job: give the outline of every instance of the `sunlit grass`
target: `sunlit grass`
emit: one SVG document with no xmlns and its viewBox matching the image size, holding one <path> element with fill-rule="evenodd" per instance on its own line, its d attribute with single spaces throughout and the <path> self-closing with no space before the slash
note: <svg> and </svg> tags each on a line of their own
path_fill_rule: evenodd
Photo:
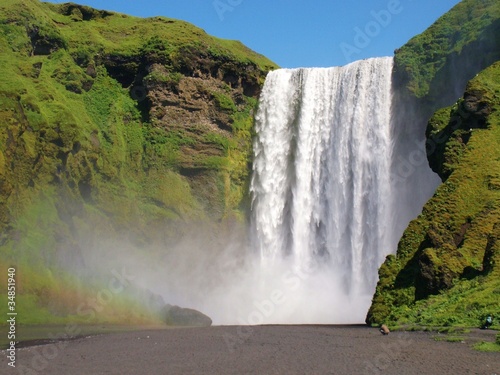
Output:
<svg viewBox="0 0 500 375">
<path fill-rule="evenodd" d="M 202 123 L 187 129 L 181 121 L 174 129 L 168 129 L 149 117 L 145 103 L 132 95 L 131 85 L 170 85 L 174 91 L 183 79 L 193 79 L 189 65 L 194 58 L 204 59 L 242 76 L 252 84 L 261 84 L 268 70 L 276 68 L 274 63 L 238 42 L 215 38 L 187 22 L 160 17 L 144 19 L 67 4 L 52 4 L 31 0 L 5 0 L 0 5 L 0 216 L 0 272 L 9 265 L 17 266 L 19 325 L 75 322 L 79 324 L 140 324 L 153 319 L 128 294 L 118 296 L 88 323 L 77 308 L 102 288 L 102 281 L 91 277 L 79 279 L 61 259 L 80 259 L 83 243 L 118 238 L 144 244 L 159 236 L 168 244 L 179 238 L 178 230 L 190 222 L 223 221 L 227 216 L 242 219 L 241 204 L 246 200 L 255 98 L 250 98 L 215 77 L 206 77 L 209 82 L 201 90 L 229 120 L 225 131 Z M 0 279 L 0 312 L 4 314 L 6 285 L 3 275 Z M 146 65 L 162 64 L 164 72 L 151 72 L 146 81 Z M 201 176 L 195 185 L 191 174 Z M 200 145 L 209 151 L 200 151 Z"/>
<path fill-rule="evenodd" d="M 499 234 L 500 218 L 500 187 L 498 183 L 500 176 L 500 107 L 499 86 L 500 62 L 482 72 L 469 83 L 467 90 L 477 96 L 492 109 L 483 127 L 477 127 L 472 121 L 475 117 L 463 115 L 461 128 L 451 133 L 440 154 L 433 154 L 431 160 L 447 179 L 437 190 L 434 195 L 425 205 L 420 216 L 410 223 L 399 244 L 397 256 L 389 256 L 380 270 L 380 279 L 374 304 L 371 310 L 377 321 L 391 322 L 396 325 L 417 324 L 423 326 L 458 326 L 479 327 L 490 313 L 497 321 L 500 317 L 500 246 Z M 452 124 L 449 117 L 459 116 L 459 105 L 439 111 L 436 118 L 431 119 L 429 135 L 433 136 Z M 443 283 L 438 291 L 429 291 L 421 276 L 423 272 L 431 276 L 434 283 Z M 465 145 L 461 130 L 470 131 L 470 138 Z M 451 141 L 462 142 L 458 147 Z M 448 113 L 448 121 L 443 117 Z"/>
</svg>

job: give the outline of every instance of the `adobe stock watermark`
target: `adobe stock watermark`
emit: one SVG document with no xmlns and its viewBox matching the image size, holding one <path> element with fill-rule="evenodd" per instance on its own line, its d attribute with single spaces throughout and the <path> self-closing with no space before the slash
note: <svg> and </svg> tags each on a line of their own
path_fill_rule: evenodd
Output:
<svg viewBox="0 0 500 375">
<path fill-rule="evenodd" d="M 406 332 L 399 332 L 392 336 L 397 336 L 397 340 L 391 340 L 391 335 L 383 338 L 383 339 L 389 341 L 380 345 L 382 352 L 370 361 L 365 361 L 364 374 L 384 374 L 389 368 L 391 364 L 400 358 L 404 350 L 413 344 L 410 333 Z"/>
<path fill-rule="evenodd" d="M 357 55 L 372 42 L 375 38 L 379 36 L 382 31 L 389 26 L 395 16 L 403 12 L 404 8 L 400 0 L 389 0 L 385 9 L 379 10 L 373 10 L 370 12 L 371 18 L 363 27 L 355 27 L 353 30 L 355 34 L 351 43 L 342 42 L 339 46 L 345 58 L 348 63 L 354 61 L 353 55 Z"/>
<path fill-rule="evenodd" d="M 233 12 L 236 8 L 237 7 L 243 3 L 243 0 L 214 0 L 212 3 L 213 7 L 216 12 L 218 16 L 220 21 L 224 21 L 226 12 Z"/>
<path fill-rule="evenodd" d="M 59 356 L 62 352 L 69 344 L 69 339 L 74 338 L 82 334 L 82 329 L 79 324 L 73 323 L 68 323 L 63 330 L 55 334 L 49 333 L 47 338 L 53 342 L 49 344 L 34 347 L 29 350 L 35 354 L 31 358 L 30 363 L 20 364 L 16 365 L 17 373 L 23 375 L 37 375 L 41 372 L 46 370 L 49 365 L 49 362 Z M 101 312 L 118 294 L 122 293 L 125 289 L 135 277 L 127 273 L 125 267 L 119 272 L 114 269 L 110 271 L 112 275 L 106 287 L 99 290 L 94 297 L 89 298 L 85 301 L 81 302 L 77 308 L 76 314 L 87 319 L 82 324 L 91 324 L 96 318 L 97 314 Z"/>
</svg>

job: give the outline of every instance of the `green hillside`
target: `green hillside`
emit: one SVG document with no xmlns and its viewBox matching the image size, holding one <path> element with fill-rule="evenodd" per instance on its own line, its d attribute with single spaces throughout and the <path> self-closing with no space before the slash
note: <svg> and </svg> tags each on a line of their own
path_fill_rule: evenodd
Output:
<svg viewBox="0 0 500 375">
<path fill-rule="evenodd" d="M 385 322 L 395 325 L 452 326 L 457 325 L 478 326 L 487 314 L 493 314 L 497 322 L 500 317 L 500 286 L 499 269 L 500 245 L 498 238 L 500 231 L 500 71 L 500 17 L 500 3 L 493 1 L 480 1 L 464 0 L 422 34 L 414 38 L 397 52 L 395 74 L 405 94 L 416 99 L 422 114 L 436 111 L 428 123 L 426 134 L 427 140 L 427 154 L 430 166 L 444 181 L 417 218 L 409 224 L 398 246 L 397 254 L 389 256 L 379 271 L 380 278 L 367 319 L 370 324 Z M 440 105 L 449 104 L 461 97 L 453 106 L 438 109 Z M 457 88 L 463 87 L 470 78 L 464 92 L 456 93 Z"/>
<path fill-rule="evenodd" d="M 143 19 L 69 3 L 57 5 L 33 0 L 3 0 L 0 5 L 0 272 L 6 276 L 8 267 L 15 266 L 19 324 L 77 323 L 148 323 L 153 320 L 144 301 L 155 297 L 141 290 L 122 293 L 94 308 L 99 314 L 84 313 L 82 301 L 95 301 L 118 272 L 108 266 L 119 251 L 128 247 L 154 262 L 187 238 L 201 236 L 199 253 L 219 251 L 232 237 L 245 241 L 254 110 L 266 73 L 278 66 L 238 42 L 218 39 L 183 21 L 161 17 Z M 444 182 L 403 235 L 396 255 L 389 256 L 379 271 L 380 279 L 366 322 L 372 323 L 390 322 L 395 325 L 476 325 L 489 313 L 500 319 L 500 242 L 500 63 L 500 2 L 493 0 L 464 0 L 424 32 L 396 51 L 394 77 L 401 102 L 415 105 L 421 118 L 435 112 L 427 128 L 429 163 Z M 0 301 L 6 301 L 7 277 L 0 278 Z M 7 303 L 1 302 L 0 313 L 6 315 Z M 97 253 L 99 260 L 88 260 Z M 146 295 L 141 303 L 136 296 Z"/>
<path fill-rule="evenodd" d="M 27 313 L 20 317 L 21 323 L 42 323 L 70 319 L 88 291 L 79 281 L 93 277 L 85 262 L 84 252 L 114 238 L 130 243 L 146 253 L 152 244 L 167 248 L 187 235 L 193 227 L 208 231 L 217 242 L 216 234 L 242 224 L 244 220 L 251 148 L 253 109 L 266 74 L 275 64 L 236 41 L 218 39 L 185 22 L 162 17 L 143 19 L 72 4 L 57 5 L 30 0 L 5 0 L 0 5 L 0 271 L 5 275 L 9 266 L 16 265 L 18 272 L 18 303 Z M 100 314 L 101 319 L 124 321 L 135 319 L 119 305 L 108 314 Z M 0 291 L 6 292 L 6 278 L 1 278 Z M 96 287 L 107 280 L 93 279 Z"/>
<path fill-rule="evenodd" d="M 411 94 L 420 99 L 433 111 L 443 106 L 449 105 L 450 100 L 454 101 L 461 94 L 466 83 L 480 71 L 500 59 L 500 4 L 495 0 L 463 0 L 421 34 L 414 37 L 406 44 L 395 52 L 395 76 L 400 85 L 406 88 Z"/>
<path fill-rule="evenodd" d="M 369 322 L 389 321 L 396 325 L 413 325 L 450 326 L 455 325 L 478 326 L 488 313 L 500 318 L 500 94 L 500 61 L 482 72 L 468 84 L 464 97 L 453 106 L 438 111 L 429 123 L 428 136 L 443 150 L 430 160 L 444 180 L 433 197 L 424 207 L 421 215 L 410 224 L 399 244 L 397 254 L 389 256 L 380 270 L 380 280 L 368 318 Z"/>
</svg>

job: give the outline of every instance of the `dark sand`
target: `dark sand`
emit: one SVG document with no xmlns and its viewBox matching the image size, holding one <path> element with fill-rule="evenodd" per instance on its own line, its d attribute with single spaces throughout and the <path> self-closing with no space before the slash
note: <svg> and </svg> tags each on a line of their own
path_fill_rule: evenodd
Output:
<svg viewBox="0 0 500 375">
<path fill-rule="evenodd" d="M 459 375 L 463 374 L 500 375 L 500 353 L 484 353 L 471 349 L 472 343 L 478 341 L 494 341 L 495 332 L 475 330 L 464 336 L 464 342 L 435 341 L 436 336 L 446 338 L 435 333 L 393 333 L 383 337 L 377 329 L 361 327 L 317 326 L 257 326 L 253 327 L 223 327 L 162 329 L 106 334 L 19 348 L 16 354 L 16 369 L 9 368 L 6 351 L 2 351 L 0 361 L 0 374 L 92 375 L 97 374 L 267 374 L 382 374 L 391 375 L 412 374 L 425 375 L 448 374 Z"/>
</svg>

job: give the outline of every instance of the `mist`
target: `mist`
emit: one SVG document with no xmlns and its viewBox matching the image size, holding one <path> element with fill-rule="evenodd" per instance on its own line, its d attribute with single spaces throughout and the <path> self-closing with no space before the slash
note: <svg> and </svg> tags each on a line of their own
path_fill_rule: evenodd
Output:
<svg viewBox="0 0 500 375">
<path fill-rule="evenodd" d="M 256 118 L 255 153 L 250 191 L 253 201 L 250 222 L 212 223 L 208 221 L 175 223 L 177 230 L 169 230 L 146 243 L 129 238 L 93 238 L 90 223 L 88 236 L 81 236 L 79 262 L 63 262 L 62 267 L 77 275 L 84 283 L 99 279 L 105 280 L 112 270 L 120 270 L 130 278 L 129 295 L 154 313 L 163 305 L 168 304 L 197 310 L 209 316 L 215 325 L 301 324 L 351 324 L 364 322 L 378 279 L 378 270 L 387 255 L 395 253 L 399 239 L 410 220 L 417 216 L 441 180 L 428 167 L 424 132 L 426 121 L 415 101 L 401 99 L 393 86 L 393 58 L 378 58 L 356 62 L 341 68 L 278 70 L 269 74 L 263 89 Z"/>
<path fill-rule="evenodd" d="M 185 225 L 184 235 L 174 242 L 166 240 L 143 247 L 133 246 L 131 242 L 102 242 L 83 251 L 85 268 L 104 274 L 114 267 L 126 269 L 138 291 L 135 297 L 146 301 L 152 296 L 161 296 L 164 303 L 198 310 L 209 316 L 216 325 L 305 324 L 338 324 L 363 323 L 378 281 L 378 270 L 387 255 L 395 253 L 399 239 L 410 220 L 415 218 L 440 181 L 428 166 L 425 149 L 424 122 L 413 102 L 400 102 L 392 88 L 392 58 L 378 58 L 353 63 L 343 68 L 280 70 L 270 73 L 264 86 L 256 119 L 255 154 L 250 192 L 253 198 L 251 222 L 235 224 L 224 231 L 216 225 Z"/>
<path fill-rule="evenodd" d="M 342 324 L 363 322 L 372 297 L 371 293 L 353 298 L 343 289 L 343 280 L 346 275 L 335 273 L 332 267 L 323 265 L 312 268 L 298 268 L 292 258 L 284 258 L 266 265 L 249 245 L 240 240 L 233 239 L 222 248 L 209 248 L 202 235 L 195 238 L 186 238 L 172 247 L 153 245 L 149 248 L 139 248 L 121 240 L 96 240 L 94 245 L 84 250 L 85 275 L 80 273 L 80 279 L 87 283 L 98 278 L 104 280 L 116 270 L 127 275 L 133 287 L 132 297 L 146 304 L 153 295 L 161 296 L 164 303 L 198 310 L 209 316 L 215 325 L 301 324 Z"/>
</svg>

